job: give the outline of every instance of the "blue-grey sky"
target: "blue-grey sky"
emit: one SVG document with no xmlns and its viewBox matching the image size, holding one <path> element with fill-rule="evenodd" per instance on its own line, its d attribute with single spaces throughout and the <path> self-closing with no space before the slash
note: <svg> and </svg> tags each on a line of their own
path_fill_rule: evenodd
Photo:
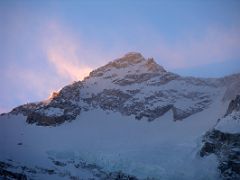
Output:
<svg viewBox="0 0 240 180">
<path fill-rule="evenodd" d="M 43 0 L 39 1 L 31 0 L 0 0 L 0 7 L 0 93 L 0 112 L 7 111 L 16 106 L 27 102 L 38 101 L 47 98 L 51 91 L 56 90 L 73 81 L 81 79 L 88 74 L 91 70 L 104 64 L 111 60 L 121 56 L 130 51 L 139 51 L 146 57 L 154 57 L 157 62 L 168 70 L 183 75 L 207 77 L 219 77 L 234 73 L 240 72 L 240 1 L 228 0 L 156 0 L 67 0 L 63 1 L 57 0 Z"/>
</svg>

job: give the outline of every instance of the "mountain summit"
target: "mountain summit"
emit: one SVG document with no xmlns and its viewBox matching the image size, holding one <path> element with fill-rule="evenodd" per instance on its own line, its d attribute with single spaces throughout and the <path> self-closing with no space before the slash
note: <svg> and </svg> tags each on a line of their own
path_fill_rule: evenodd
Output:
<svg viewBox="0 0 240 180">
<path fill-rule="evenodd" d="M 156 63 L 153 58 L 150 58 L 146 59 L 139 53 L 134 52 L 130 52 L 125 55 L 124 56 L 113 61 L 108 63 L 108 64 L 99 68 L 95 70 L 90 73 L 90 77 L 94 77 L 103 76 L 108 77 L 112 72 L 112 76 L 121 76 L 123 77 L 130 74 L 134 74 L 153 73 L 166 73 L 166 70 L 161 66 Z"/>
</svg>

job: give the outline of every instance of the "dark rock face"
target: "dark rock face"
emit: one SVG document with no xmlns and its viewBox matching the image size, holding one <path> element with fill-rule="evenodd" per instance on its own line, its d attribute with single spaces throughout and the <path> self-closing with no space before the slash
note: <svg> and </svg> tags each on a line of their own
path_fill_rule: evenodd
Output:
<svg viewBox="0 0 240 180">
<path fill-rule="evenodd" d="M 141 83 L 146 81 L 154 77 L 159 76 L 159 74 L 155 73 L 144 73 L 140 74 L 132 74 L 126 75 L 123 79 L 119 79 L 112 82 L 115 84 L 119 84 L 117 85 L 124 86 L 131 85 L 137 83 Z"/>
<path fill-rule="evenodd" d="M 211 100 L 207 98 L 205 99 L 203 99 L 197 102 L 191 107 L 187 109 L 182 110 L 182 109 L 174 107 L 173 105 L 172 109 L 173 113 L 173 117 L 174 121 L 181 120 L 182 120 L 192 115 L 202 111 L 208 107 L 209 105 L 210 103 L 211 105 Z"/>
<path fill-rule="evenodd" d="M 77 173 L 72 174 L 72 172 L 68 171 L 66 171 L 65 166 L 69 165 L 73 167 L 75 171 L 79 171 L 80 172 L 82 171 L 87 172 L 92 175 L 92 178 L 88 178 L 91 179 L 112 180 L 137 180 L 138 178 L 132 175 L 127 174 L 120 171 L 109 172 L 104 170 L 103 168 L 95 164 L 90 164 L 84 161 L 75 160 L 61 161 L 55 160 L 54 158 L 50 158 L 53 164 L 53 168 L 50 169 L 38 166 L 33 167 L 29 167 L 11 160 L 7 162 L 4 162 L 0 161 L 0 179 L 15 179 L 20 180 L 35 179 L 37 176 L 42 175 L 47 175 L 48 179 L 49 179 L 53 178 L 50 176 L 54 175 L 55 180 L 57 175 L 61 180 L 64 176 L 66 180 L 67 179 L 81 179 L 83 178 L 75 174 Z M 19 168 L 21 171 L 21 173 L 19 173 Z"/>
<path fill-rule="evenodd" d="M 237 94 L 236 99 L 232 100 L 230 103 L 226 113 L 225 116 L 231 113 L 235 110 L 236 111 L 240 111 L 240 95 L 238 95 Z"/>
<path fill-rule="evenodd" d="M 188 113 L 188 111 L 184 111 L 175 107 L 172 108 L 173 113 L 173 117 L 175 121 L 177 120 L 181 120 L 188 117 L 192 114 L 196 112 L 189 111 Z"/>
<path fill-rule="evenodd" d="M 26 116 L 31 112 L 35 110 L 38 106 L 41 106 L 41 103 L 27 103 L 29 104 L 25 104 L 15 108 L 10 112 L 15 115 L 16 115 L 20 113 Z"/>
<path fill-rule="evenodd" d="M 55 125 L 63 123 L 65 120 L 64 116 L 55 117 L 53 116 L 54 117 L 49 116 L 36 112 L 30 112 L 32 113 L 28 114 L 27 118 L 27 122 L 30 124 L 32 124 L 36 123 L 36 125 L 47 126 Z"/>
<path fill-rule="evenodd" d="M 212 153 L 217 155 L 219 162 L 219 169 L 221 172 L 222 177 L 228 179 L 239 179 L 240 177 L 240 134 L 234 134 L 224 133 L 220 131 L 216 130 L 212 130 L 212 131 L 206 133 L 203 139 L 204 144 L 200 152 L 200 156 L 206 156 L 212 154 Z"/>
<path fill-rule="evenodd" d="M 152 121 L 157 118 L 163 115 L 170 110 L 173 106 L 171 105 L 165 105 L 167 106 L 159 107 L 158 107 L 154 109 L 147 109 L 142 112 L 139 113 L 136 117 L 136 119 L 140 119 L 139 120 L 143 118 L 144 117 L 145 117 L 149 120 L 147 121 Z"/>
<path fill-rule="evenodd" d="M 209 97 L 203 94 L 196 93 L 184 94 L 180 94 L 181 97 L 192 99 L 197 99 L 196 103 L 190 108 L 183 110 L 176 108 L 174 104 L 177 99 L 179 95 L 177 91 L 169 91 L 167 92 L 163 91 L 159 91 L 146 97 L 142 100 L 134 97 L 142 91 L 138 90 L 138 89 L 130 91 L 123 91 L 116 89 L 104 89 L 102 92 L 95 95 L 94 94 L 89 98 L 84 98 L 83 101 L 93 107 L 99 107 L 105 110 L 109 110 L 116 111 L 128 116 L 130 115 L 134 115 L 136 119 L 141 120 L 139 119 L 145 118 L 149 121 L 152 121 L 159 117 L 160 117 L 170 110 L 172 110 L 173 114 L 173 118 L 175 121 L 184 119 L 192 115 L 205 109 L 211 102 Z M 160 101 L 165 102 L 164 105 L 154 105 L 159 103 Z"/>
<path fill-rule="evenodd" d="M 89 102 L 93 104 L 98 104 L 102 109 L 109 110 L 116 110 L 120 108 L 122 104 L 126 101 L 131 97 L 130 95 L 119 90 L 111 89 L 104 89 L 102 92 L 93 97 L 89 99 L 85 99 Z"/>
<path fill-rule="evenodd" d="M 153 80 L 149 79 L 148 84 L 149 85 L 154 86 L 158 86 L 166 84 L 171 81 L 179 78 L 180 76 L 173 73 L 168 72 L 168 73 L 161 74 L 160 76 L 156 76 L 157 79 Z"/>
<path fill-rule="evenodd" d="M 161 66 L 156 63 L 153 58 L 149 58 L 145 64 L 145 68 L 146 66 L 149 72 L 157 73 L 158 72 L 163 72 L 161 73 L 166 72 L 164 73 L 168 72 Z"/>
<path fill-rule="evenodd" d="M 55 126 L 61 124 L 65 122 L 69 122 L 73 120 L 79 115 L 81 111 L 81 107 L 77 104 L 80 100 L 80 90 L 82 85 L 81 82 L 77 82 L 65 87 L 58 93 L 54 93 L 56 94 L 50 98 L 52 99 L 48 102 L 31 103 L 29 104 L 23 105 L 13 109 L 11 113 L 14 114 L 22 113 L 23 115 L 27 116 L 27 123 L 32 124 L 34 124 L 42 126 Z M 49 113 L 52 109 L 57 110 L 63 112 L 60 114 L 56 114 L 59 112 L 52 112 L 50 115 Z"/>
<path fill-rule="evenodd" d="M 137 180 L 137 178 L 135 176 L 127 175 L 123 173 L 120 171 L 118 172 L 109 173 L 105 179 L 114 180 Z"/>
<path fill-rule="evenodd" d="M 49 104 L 41 106 L 32 111 L 27 114 L 27 122 L 31 124 L 36 123 L 36 125 L 47 126 L 52 126 L 61 124 L 67 121 L 69 122 L 73 120 L 79 115 L 81 111 L 81 107 L 71 102 L 71 97 L 66 97 L 62 98 L 58 97 L 54 99 L 49 103 Z M 61 115 L 49 115 L 47 112 L 52 109 L 50 108 L 56 109 L 64 111 L 63 112 Z M 70 99 L 68 100 L 64 100 L 68 98 Z M 63 96 L 61 92 L 60 94 L 62 96 Z"/>
<path fill-rule="evenodd" d="M 27 176 L 25 174 L 21 173 L 14 172 L 6 169 L 11 168 L 12 168 L 12 165 L 8 163 L 2 162 L 0 162 L 0 178 L 7 179 L 12 179 L 23 180 L 27 180 Z"/>
<path fill-rule="evenodd" d="M 9 178 L 13 179 L 22 180 L 27 180 L 27 176 L 23 174 L 19 173 L 17 173 L 9 171 L 2 169 L 0 169 L 0 177 L 3 177 L 5 179 L 11 179 Z"/>
</svg>

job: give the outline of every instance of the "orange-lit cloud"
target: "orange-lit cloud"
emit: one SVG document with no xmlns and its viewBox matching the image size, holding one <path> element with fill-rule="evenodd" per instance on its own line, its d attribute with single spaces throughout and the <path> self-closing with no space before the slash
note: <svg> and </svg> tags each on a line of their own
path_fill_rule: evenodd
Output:
<svg viewBox="0 0 240 180">
<path fill-rule="evenodd" d="M 76 41 L 71 35 L 71 34 L 66 32 L 62 26 L 61 28 L 58 24 L 54 23 L 50 23 L 47 28 L 48 33 L 47 31 L 48 37 L 45 39 L 44 44 L 45 48 L 46 46 L 45 52 L 46 50 L 48 60 L 56 69 L 58 74 L 63 77 L 67 78 L 71 81 L 80 80 L 87 76 L 92 69 L 86 62 L 82 53 L 83 49 L 80 45 L 81 45 L 81 42 L 76 42 Z"/>
<path fill-rule="evenodd" d="M 57 71 L 61 76 L 65 76 L 72 80 L 72 81 L 77 80 L 81 80 L 89 74 L 89 73 L 92 69 L 86 65 L 83 65 L 78 62 L 78 57 L 74 54 L 75 53 L 70 51 L 71 49 L 66 48 L 64 52 L 55 47 L 48 49 L 48 56 L 49 62 L 50 62 L 56 67 Z"/>
<path fill-rule="evenodd" d="M 105 63 L 100 61 L 107 61 L 111 59 L 107 54 L 97 48 L 96 44 L 86 46 L 86 42 L 81 40 L 72 32 L 67 31 L 64 27 L 57 23 L 48 23 L 43 25 L 37 37 L 37 48 L 35 47 L 37 51 L 33 51 L 31 46 L 31 52 L 28 47 L 26 52 L 24 50 L 24 58 L 20 59 L 23 63 L 8 62 L 8 66 L 1 71 L 1 75 L 5 75 L 2 79 L 4 88 L 1 93 L 0 102 L 1 111 L 9 111 L 14 107 L 29 102 L 38 101 L 46 99 L 54 91 L 58 90 L 74 81 L 82 80 L 93 69 Z M 14 60 L 19 57 L 14 56 Z"/>
</svg>

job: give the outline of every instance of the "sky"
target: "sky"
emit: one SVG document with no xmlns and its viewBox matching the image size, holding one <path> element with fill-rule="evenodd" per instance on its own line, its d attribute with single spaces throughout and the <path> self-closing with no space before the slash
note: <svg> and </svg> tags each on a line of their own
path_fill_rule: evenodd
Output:
<svg viewBox="0 0 240 180">
<path fill-rule="evenodd" d="M 236 0 L 140 0 L 48 0 L 34 0 L 0 0 L 0 7 L 0 112 L 6 112 L 19 105 L 29 102 L 39 101 L 47 98 L 51 93 L 74 81 L 82 80 L 92 70 L 122 56 L 128 52 L 140 52 L 145 57 L 153 57 L 157 63 L 161 65 L 167 70 L 185 76 L 212 77 L 220 77 L 240 72 L 240 1 Z"/>
</svg>

